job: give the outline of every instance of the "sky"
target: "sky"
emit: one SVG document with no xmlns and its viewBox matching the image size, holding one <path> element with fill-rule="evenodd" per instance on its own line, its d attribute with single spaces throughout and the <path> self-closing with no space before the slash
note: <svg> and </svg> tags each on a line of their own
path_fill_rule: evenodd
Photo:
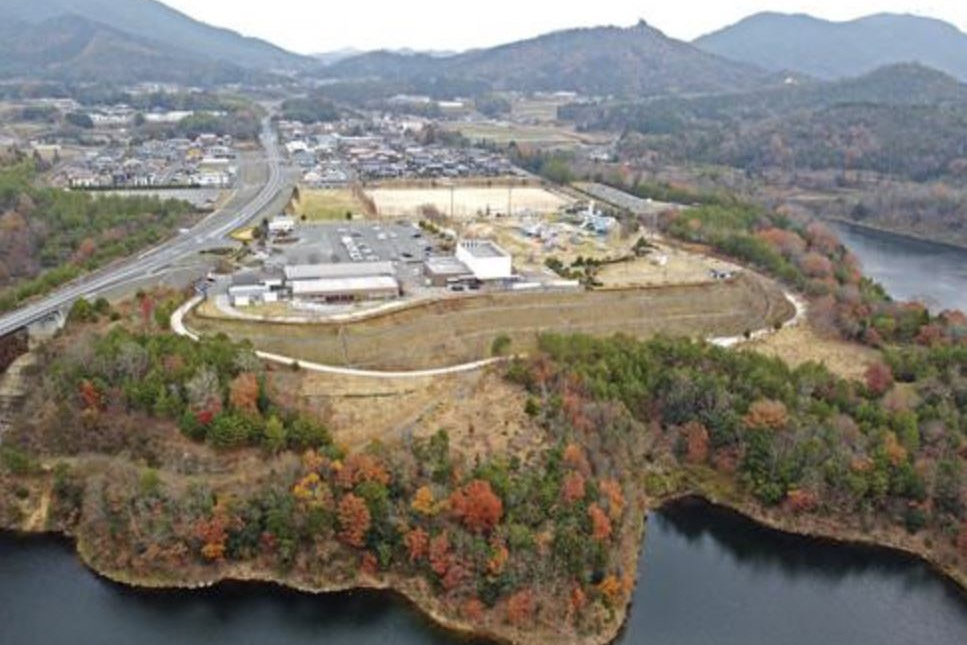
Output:
<svg viewBox="0 0 967 645">
<path fill-rule="evenodd" d="M 350 48 L 367 50 L 405 48 L 428 50 L 462 50 L 505 43 L 564 28 L 609 25 L 629 26 L 642 19 L 671 36 L 687 40 L 731 24 L 748 15 L 762 11 L 805 13 L 832 20 L 844 20 L 879 12 L 910 13 L 944 19 L 967 32 L 967 0 L 663 0 L 558 0 L 554 2 L 527 0 L 233 0 L 162 0 L 167 4 L 205 22 L 262 38 L 295 52 L 314 53 Z"/>
</svg>

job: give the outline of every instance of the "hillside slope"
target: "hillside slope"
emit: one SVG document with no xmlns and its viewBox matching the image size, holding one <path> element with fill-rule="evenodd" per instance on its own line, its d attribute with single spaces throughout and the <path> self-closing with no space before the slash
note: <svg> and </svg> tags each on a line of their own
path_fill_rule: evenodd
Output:
<svg viewBox="0 0 967 645">
<path fill-rule="evenodd" d="M 205 24 L 153 0 L 28 0 L 0 0 L 0 15 L 4 22 L 17 21 L 37 25 L 53 19 L 74 15 L 102 24 L 137 39 L 149 40 L 165 47 L 167 54 L 202 57 L 206 62 L 223 62 L 242 67 L 262 69 L 285 69 L 309 66 L 311 59 L 295 55 L 262 40 L 244 37 L 234 32 Z"/>
<path fill-rule="evenodd" d="M 697 39 L 693 44 L 707 52 L 774 71 L 794 70 L 820 78 L 833 79 L 860 75 L 882 66 L 898 63 L 917 62 L 940 70 L 967 81 L 967 35 L 948 23 L 938 20 L 908 15 L 878 14 L 846 22 L 832 22 L 799 14 L 761 13 L 749 17 L 736 24 Z"/>
<path fill-rule="evenodd" d="M 732 62 L 699 50 L 688 44 L 668 37 L 642 22 L 632 28 L 603 27 L 562 31 L 497 47 L 446 57 L 423 55 L 401 55 L 388 52 L 375 52 L 342 61 L 327 69 L 325 74 L 344 78 L 373 77 L 396 81 L 433 77 L 445 77 L 481 82 L 495 89 L 534 91 L 570 90 L 588 94 L 629 97 L 674 94 L 698 94 L 742 91 L 760 87 L 767 82 L 768 74 L 752 66 Z"/>
<path fill-rule="evenodd" d="M 37 24 L 18 21 L 0 22 L 0 76 L 34 76 L 72 81 L 105 81 L 121 83 L 143 81 L 178 82 L 201 84 L 260 79 L 263 73 L 217 60 L 201 60 L 196 56 L 173 51 L 155 42 L 138 38 L 99 23 L 74 15 L 51 18 Z"/>
</svg>

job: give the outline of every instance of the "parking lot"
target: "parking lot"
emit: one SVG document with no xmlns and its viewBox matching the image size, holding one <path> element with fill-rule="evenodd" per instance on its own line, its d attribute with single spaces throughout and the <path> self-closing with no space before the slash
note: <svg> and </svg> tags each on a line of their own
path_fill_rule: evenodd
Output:
<svg viewBox="0 0 967 645">
<path fill-rule="evenodd" d="M 285 263 L 290 265 L 303 264 L 366 262 L 384 261 L 420 264 L 432 248 L 432 243 L 420 229 L 409 223 L 397 224 L 378 224 L 341 222 L 328 224 L 298 226 L 293 236 L 295 242 L 281 243 L 276 242 L 272 247 L 284 257 Z"/>
</svg>

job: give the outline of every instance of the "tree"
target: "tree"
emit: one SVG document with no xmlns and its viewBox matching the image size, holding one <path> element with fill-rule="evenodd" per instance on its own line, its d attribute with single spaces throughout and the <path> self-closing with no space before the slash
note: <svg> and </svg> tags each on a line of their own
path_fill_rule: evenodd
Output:
<svg viewBox="0 0 967 645">
<path fill-rule="evenodd" d="M 705 426 L 697 422 L 691 422 L 682 427 L 682 433 L 684 437 L 686 446 L 685 460 L 689 463 L 696 464 L 704 464 L 708 461 L 709 451 L 709 434 Z"/>
<path fill-rule="evenodd" d="M 865 375 L 865 380 L 867 387 L 872 395 L 876 397 L 881 397 L 893 387 L 894 383 L 894 376 L 890 367 L 882 362 L 873 362 L 867 369 Z"/>
<path fill-rule="evenodd" d="M 584 499 L 586 492 L 586 483 L 585 479 L 580 472 L 575 471 L 567 474 L 564 479 L 562 489 L 562 496 L 565 502 L 570 505 L 580 500 Z"/>
<path fill-rule="evenodd" d="M 338 517 L 340 529 L 339 536 L 342 541 L 352 547 L 361 548 L 365 545 L 365 537 L 370 527 L 371 519 L 369 510 L 364 500 L 349 492 L 341 499 L 338 510 Z"/>
<path fill-rule="evenodd" d="M 508 598 L 506 604 L 506 619 L 509 624 L 518 627 L 524 626 L 530 623 L 533 619 L 534 605 L 533 593 L 528 589 L 522 589 Z"/>
<path fill-rule="evenodd" d="M 236 377 L 230 385 L 229 392 L 229 400 L 233 408 L 243 413 L 254 416 L 259 415 L 258 404 L 260 389 L 258 378 L 254 373 L 248 372 L 244 372 Z"/>
<path fill-rule="evenodd" d="M 450 551 L 449 537 L 445 531 L 431 539 L 429 546 L 429 550 L 428 557 L 431 569 L 435 573 L 440 577 L 444 576 L 452 563 L 453 557 Z"/>
<path fill-rule="evenodd" d="M 436 502 L 432 491 L 429 487 L 424 485 L 418 489 L 411 504 L 412 510 L 423 515 L 431 516 L 436 514 Z"/>
<path fill-rule="evenodd" d="M 599 482 L 599 489 L 607 501 L 609 514 L 610 518 L 614 521 L 618 521 L 622 515 L 625 504 L 625 501 L 621 485 L 615 480 L 603 480 Z"/>
<path fill-rule="evenodd" d="M 270 454 L 277 454 L 285 449 L 287 441 L 287 434 L 284 425 L 278 418 L 273 416 L 266 423 L 263 434 L 263 446 Z"/>
<path fill-rule="evenodd" d="M 406 533 L 404 538 L 404 542 L 408 551 L 410 564 L 414 564 L 426 557 L 429 551 L 429 536 L 426 531 L 421 528 L 415 528 Z"/>
<path fill-rule="evenodd" d="M 607 540 L 611 537 L 612 531 L 611 521 L 601 508 L 596 504 L 592 504 L 587 511 L 590 518 L 592 526 L 592 538 L 598 542 L 603 542 Z"/>
<path fill-rule="evenodd" d="M 753 403 L 749 408 L 748 412 L 743 418 L 743 422 L 746 427 L 753 430 L 760 429 L 780 430 L 787 426 L 789 419 L 788 412 L 785 405 L 781 401 L 762 399 Z"/>
<path fill-rule="evenodd" d="M 455 490 L 450 499 L 451 511 L 453 515 L 462 521 L 468 530 L 476 533 L 489 532 L 499 523 L 503 513 L 503 505 L 501 500 L 493 491 L 489 482 L 482 480 L 474 480 L 462 489 Z"/>
</svg>

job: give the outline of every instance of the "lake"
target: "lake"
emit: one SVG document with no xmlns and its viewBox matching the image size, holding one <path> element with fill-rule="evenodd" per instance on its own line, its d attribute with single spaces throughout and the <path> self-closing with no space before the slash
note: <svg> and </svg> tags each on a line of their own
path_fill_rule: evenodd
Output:
<svg viewBox="0 0 967 645">
<path fill-rule="evenodd" d="M 882 284 L 894 298 L 902 300 L 920 300 L 935 310 L 952 309 L 967 311 L 967 250 L 845 224 L 836 224 L 834 228 L 843 242 L 861 261 L 864 273 Z"/>
<path fill-rule="evenodd" d="M 835 546 L 783 535 L 760 528 L 735 515 L 698 502 L 680 503 L 650 518 L 639 587 L 621 644 L 698 645 L 824 645 L 874 643 L 881 645 L 962 645 L 967 642 L 967 596 L 914 560 L 880 551 Z M 359 593 L 312 597 L 264 585 L 235 585 L 192 593 L 137 592 L 100 580 L 80 564 L 68 546 L 55 539 L 2 536 L 0 540 L 0 643 L 7 645 L 256 645 L 319 645 L 449 644 L 468 643 L 432 627 L 418 613 L 388 595 Z"/>
</svg>

